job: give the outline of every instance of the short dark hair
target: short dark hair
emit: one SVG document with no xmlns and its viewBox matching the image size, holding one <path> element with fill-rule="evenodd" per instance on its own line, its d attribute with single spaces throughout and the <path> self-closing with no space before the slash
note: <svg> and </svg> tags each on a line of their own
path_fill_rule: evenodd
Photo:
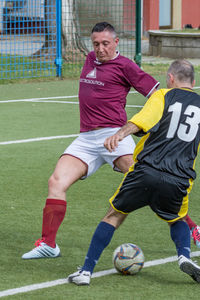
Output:
<svg viewBox="0 0 200 300">
<path fill-rule="evenodd" d="M 184 59 L 179 59 L 181 60 L 176 60 L 173 62 L 171 64 L 169 68 L 167 73 L 169 74 L 169 73 L 173 74 L 175 78 L 177 78 L 178 81 L 183 82 L 188 82 L 193 83 L 194 79 L 194 68 L 192 64 L 188 61 Z"/>
<path fill-rule="evenodd" d="M 112 33 L 113 33 L 114 36 L 118 35 L 117 34 L 115 30 L 114 25 L 113 27 L 110 23 L 106 22 L 99 22 L 101 23 L 97 23 L 93 28 L 91 32 L 91 33 L 96 32 L 108 31 Z"/>
</svg>

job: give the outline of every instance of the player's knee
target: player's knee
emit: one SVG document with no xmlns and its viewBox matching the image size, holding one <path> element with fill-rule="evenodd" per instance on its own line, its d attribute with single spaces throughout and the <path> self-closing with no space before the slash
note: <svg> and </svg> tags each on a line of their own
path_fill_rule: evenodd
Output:
<svg viewBox="0 0 200 300">
<path fill-rule="evenodd" d="M 53 174 L 49 179 L 48 182 L 48 187 L 50 191 L 53 190 L 61 190 L 65 189 L 65 188 L 62 183 L 62 180 L 58 177 Z"/>
<path fill-rule="evenodd" d="M 132 156 L 128 157 L 127 158 L 125 161 L 124 166 L 124 171 L 127 172 L 128 172 L 130 167 L 132 166 L 134 162 Z"/>
<path fill-rule="evenodd" d="M 129 164 L 126 165 L 125 164 L 122 170 L 123 173 L 127 173 L 128 172 L 131 165 Z"/>
<path fill-rule="evenodd" d="M 124 173 L 128 172 L 130 167 L 131 165 L 132 167 L 134 160 L 133 162 L 133 158 L 132 155 L 127 155 L 119 158 L 115 161 L 115 165 Z"/>
<path fill-rule="evenodd" d="M 55 181 L 53 175 L 49 178 L 48 183 L 48 187 L 50 191 L 55 185 Z"/>
<path fill-rule="evenodd" d="M 103 219 L 103 221 L 108 223 L 115 227 L 117 229 L 122 223 L 126 217 L 126 215 L 120 213 L 112 209 L 109 210 L 109 211 Z"/>
</svg>

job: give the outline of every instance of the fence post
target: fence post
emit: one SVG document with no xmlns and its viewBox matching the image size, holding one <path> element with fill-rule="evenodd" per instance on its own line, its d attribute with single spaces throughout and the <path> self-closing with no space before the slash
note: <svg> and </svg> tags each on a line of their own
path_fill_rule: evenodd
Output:
<svg viewBox="0 0 200 300">
<path fill-rule="evenodd" d="M 56 0 L 56 37 L 56 57 L 55 61 L 56 67 L 56 73 L 57 77 L 61 77 L 62 75 L 62 33 L 61 35 L 62 27 L 62 0 Z"/>
<path fill-rule="evenodd" d="M 136 31 L 135 36 L 136 40 L 136 44 L 135 54 L 136 52 L 134 59 L 137 65 L 140 66 L 141 66 L 141 0 L 136 0 Z"/>
</svg>

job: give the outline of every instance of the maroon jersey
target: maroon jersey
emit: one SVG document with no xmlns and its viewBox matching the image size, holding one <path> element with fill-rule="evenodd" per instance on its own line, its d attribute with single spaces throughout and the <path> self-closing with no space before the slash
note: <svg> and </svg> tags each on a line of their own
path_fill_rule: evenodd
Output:
<svg viewBox="0 0 200 300">
<path fill-rule="evenodd" d="M 104 63 L 97 62 L 94 51 L 91 51 L 88 55 L 84 64 L 80 78 L 79 96 L 80 118 L 80 132 L 84 132 L 89 131 L 97 127 L 120 127 L 126 124 L 127 120 L 127 117 L 125 109 L 126 101 L 126 97 L 132 87 L 146 97 L 159 83 L 152 77 L 143 71 L 131 60 L 119 54 L 113 59 Z"/>
</svg>

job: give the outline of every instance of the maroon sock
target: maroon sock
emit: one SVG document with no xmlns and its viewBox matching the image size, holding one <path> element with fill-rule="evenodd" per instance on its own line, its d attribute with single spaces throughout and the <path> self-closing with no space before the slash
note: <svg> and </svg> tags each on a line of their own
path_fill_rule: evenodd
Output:
<svg viewBox="0 0 200 300">
<path fill-rule="evenodd" d="M 56 234 L 64 218 L 66 211 L 66 201 L 62 200 L 52 199 L 46 199 L 46 204 L 43 210 L 43 217 L 42 234 L 42 238 L 45 243 L 51 247 L 55 248 L 56 244 L 55 242 L 56 236 Z"/>
<path fill-rule="evenodd" d="M 191 231 L 192 227 L 193 228 L 197 226 L 197 224 L 193 222 L 191 218 L 187 215 L 185 218 L 186 221 Z"/>
</svg>

